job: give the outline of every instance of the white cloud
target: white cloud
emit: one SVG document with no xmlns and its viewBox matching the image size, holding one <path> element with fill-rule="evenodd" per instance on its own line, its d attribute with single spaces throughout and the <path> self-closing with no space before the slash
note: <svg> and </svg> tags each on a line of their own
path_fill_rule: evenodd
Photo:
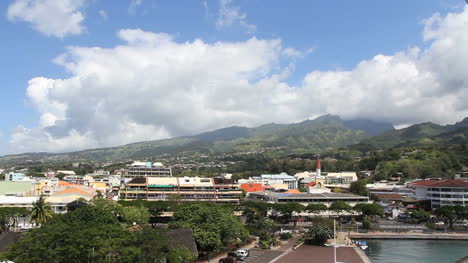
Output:
<svg viewBox="0 0 468 263">
<path fill-rule="evenodd" d="M 128 10 L 128 11 L 130 15 L 135 15 L 138 8 L 140 6 L 143 4 L 143 0 L 131 0 Z"/>
<path fill-rule="evenodd" d="M 453 123 L 468 115 L 468 75 L 464 73 L 468 67 L 468 8 L 462 12 L 451 14 L 436 20 L 427 20 L 424 35 L 428 47 L 423 49 L 416 47 L 390 55 L 377 55 L 370 59 L 362 61 L 353 69 L 348 71 L 314 71 L 307 74 L 299 86 L 292 86 L 287 83 L 288 73 L 295 68 L 293 63 L 284 68 L 280 67 L 286 54 L 295 54 L 294 50 L 282 47 L 281 41 L 276 39 L 266 40 L 252 38 L 246 41 L 207 43 L 198 39 L 186 42 L 177 42 L 170 35 L 139 30 L 121 30 L 118 35 L 125 43 L 114 48 L 84 47 L 72 47 L 56 60 L 73 75 L 67 79 L 34 78 L 29 82 L 28 97 L 41 115 L 40 126 L 33 128 L 18 127 L 13 133 L 8 147 L 10 152 L 33 151 L 64 151 L 96 147 L 110 146 L 139 141 L 191 134 L 232 125 L 254 126 L 270 122 L 285 123 L 299 121 L 326 113 L 337 114 L 347 119 L 364 118 L 382 121 L 390 121 L 399 126 L 425 121 L 441 123 Z"/>
<path fill-rule="evenodd" d="M 234 25 L 239 25 L 245 29 L 248 34 L 253 34 L 256 30 L 256 26 L 252 24 L 246 22 L 247 15 L 245 13 L 241 13 L 240 8 L 236 6 L 231 5 L 234 0 L 220 0 L 219 4 L 220 4 L 217 21 L 216 22 L 216 26 L 218 30 Z"/>
<path fill-rule="evenodd" d="M 85 0 L 16 0 L 9 5 L 7 13 L 8 19 L 11 21 L 23 21 L 31 23 L 34 29 L 48 36 L 53 36 L 61 38 L 68 35 L 74 35 L 83 33 L 84 27 L 82 24 L 85 18 L 81 10 L 84 4 Z"/>
<path fill-rule="evenodd" d="M 108 18 L 108 16 L 106 12 L 104 11 L 106 10 L 99 10 L 99 12 L 98 12 L 102 19 L 107 20 Z"/>
<path fill-rule="evenodd" d="M 282 53 L 283 55 L 294 58 L 302 58 L 314 52 L 315 52 L 315 48 L 309 48 L 303 51 L 292 48 L 288 47 L 290 48 L 285 48 Z"/>
</svg>

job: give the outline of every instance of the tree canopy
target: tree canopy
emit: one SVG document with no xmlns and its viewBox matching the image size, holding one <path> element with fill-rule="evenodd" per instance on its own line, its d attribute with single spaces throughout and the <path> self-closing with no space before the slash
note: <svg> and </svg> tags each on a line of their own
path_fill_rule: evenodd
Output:
<svg viewBox="0 0 468 263">
<path fill-rule="evenodd" d="M 206 204 L 191 204 L 179 206 L 175 211 L 173 217 L 173 221 L 170 221 L 169 228 L 176 229 L 193 229 L 196 243 L 199 250 L 208 254 L 230 246 L 234 243 L 239 241 L 244 241 L 248 238 L 249 234 L 247 230 L 236 216 L 233 215 L 233 211 L 228 208 L 205 203 Z"/>
<path fill-rule="evenodd" d="M 145 228 L 141 231 L 133 232 L 126 228 L 125 224 L 120 223 L 112 206 L 85 206 L 63 215 L 57 215 L 37 228 L 25 233 L 23 237 L 12 245 L 5 255 L 6 258 L 15 262 L 31 263 L 70 262 L 159 262 L 169 259 L 173 262 L 184 262 L 189 259 L 193 259 L 195 255 L 190 254 L 187 248 L 177 246 L 162 232 Z"/>
</svg>

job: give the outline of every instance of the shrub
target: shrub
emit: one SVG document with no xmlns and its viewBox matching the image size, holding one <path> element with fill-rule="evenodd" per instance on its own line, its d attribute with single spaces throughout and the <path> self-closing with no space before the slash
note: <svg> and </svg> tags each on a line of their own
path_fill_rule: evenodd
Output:
<svg viewBox="0 0 468 263">
<path fill-rule="evenodd" d="M 326 225 L 322 224 L 318 224 L 311 227 L 307 233 L 305 235 L 305 239 L 307 243 L 322 245 L 329 239 L 333 237 L 333 231 Z"/>
<path fill-rule="evenodd" d="M 258 244 L 259 248 L 264 249 L 268 249 L 272 246 L 270 246 L 270 242 L 268 241 L 261 240 Z"/>
<path fill-rule="evenodd" d="M 290 233 L 281 233 L 280 235 L 280 239 L 283 240 L 287 240 L 291 238 L 292 238 L 292 234 Z"/>
<path fill-rule="evenodd" d="M 333 229 L 333 220 L 329 218 L 326 218 L 318 216 L 312 218 L 311 221 L 313 225 L 326 225 L 329 229 Z"/>
<path fill-rule="evenodd" d="M 367 219 L 364 219 L 362 222 L 363 228 L 366 229 L 370 229 L 371 227 L 371 221 Z"/>
</svg>

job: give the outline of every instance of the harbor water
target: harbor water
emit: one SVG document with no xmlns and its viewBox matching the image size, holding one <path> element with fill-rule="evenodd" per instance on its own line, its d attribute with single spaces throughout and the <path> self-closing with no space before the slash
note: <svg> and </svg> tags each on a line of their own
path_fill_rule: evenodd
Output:
<svg viewBox="0 0 468 263">
<path fill-rule="evenodd" d="M 367 240 L 369 248 L 366 253 L 371 260 L 375 263 L 453 263 L 467 255 L 468 257 L 468 241 L 454 240 L 407 240 L 385 239 L 375 239 L 373 240 Z"/>
</svg>

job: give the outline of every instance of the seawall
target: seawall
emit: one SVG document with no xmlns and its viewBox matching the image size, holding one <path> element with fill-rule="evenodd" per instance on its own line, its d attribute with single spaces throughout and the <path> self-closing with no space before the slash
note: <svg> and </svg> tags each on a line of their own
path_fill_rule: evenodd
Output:
<svg viewBox="0 0 468 263">
<path fill-rule="evenodd" d="M 354 232 L 349 232 L 349 238 L 354 239 L 416 239 L 439 240 L 468 240 L 468 233 L 434 233 L 432 234 L 416 233 L 406 232 L 404 233 L 376 232 L 360 233 Z"/>
</svg>

